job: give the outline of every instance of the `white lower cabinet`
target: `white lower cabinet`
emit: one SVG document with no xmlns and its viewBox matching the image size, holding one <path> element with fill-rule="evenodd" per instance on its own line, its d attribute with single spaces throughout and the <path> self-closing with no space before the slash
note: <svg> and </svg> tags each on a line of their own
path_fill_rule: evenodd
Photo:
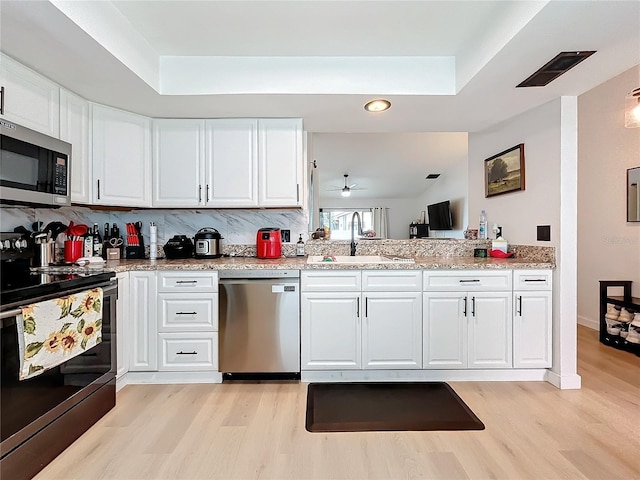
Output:
<svg viewBox="0 0 640 480">
<path fill-rule="evenodd" d="M 157 299 L 156 278 L 156 272 L 132 271 L 129 278 L 130 284 L 130 303 L 129 314 L 131 329 L 130 335 L 131 343 L 129 371 L 157 371 L 157 329 L 156 306 Z"/>
<path fill-rule="evenodd" d="M 159 366 L 159 371 L 187 371 L 210 370 L 217 370 L 218 364 L 218 332 L 197 333 L 197 334 L 185 332 L 186 333 L 159 333 L 158 338 Z"/>
<path fill-rule="evenodd" d="M 370 292 L 363 294 L 364 304 L 364 321 L 362 327 L 362 363 L 364 369 L 397 369 L 422 368 L 422 315 L 421 292 Z"/>
<path fill-rule="evenodd" d="M 362 364 L 361 357 L 361 333 L 359 312 L 360 308 L 360 292 L 328 292 L 324 293 L 310 292 L 302 292 L 301 297 L 301 361 L 302 369 L 313 370 L 321 370 L 325 369 L 334 370 L 360 369 Z"/>
<path fill-rule="evenodd" d="M 116 363 L 117 367 L 116 374 L 116 378 L 120 378 L 129 371 L 129 341 L 131 337 L 129 329 L 131 318 L 129 314 L 129 272 L 121 272 L 116 275 L 118 287 L 118 293 L 116 305 L 116 344 L 117 348 Z"/>
<path fill-rule="evenodd" d="M 537 271 L 530 270 L 528 271 L 514 271 L 513 311 L 513 344 L 514 368 L 547 368 L 552 366 L 552 278 L 550 269 Z"/>
<path fill-rule="evenodd" d="M 423 339 L 424 343 L 423 356 L 423 368 L 428 369 L 471 369 L 512 368 L 513 364 L 512 317 L 512 290 L 511 271 L 492 272 L 426 272 L 424 280 L 425 290 L 430 289 L 423 294 Z"/>
<path fill-rule="evenodd" d="M 218 367 L 218 275 L 216 271 L 158 271 L 157 276 L 158 350 L 158 370 L 187 372 L 206 371 L 217 371 Z"/>
<path fill-rule="evenodd" d="M 301 299 L 301 342 L 302 370 L 416 369 L 422 367 L 422 311 L 420 287 L 421 281 L 421 272 L 349 271 L 331 271 L 323 272 L 314 271 L 301 273 L 302 294 Z M 403 291 L 415 288 L 413 292 Z"/>
</svg>

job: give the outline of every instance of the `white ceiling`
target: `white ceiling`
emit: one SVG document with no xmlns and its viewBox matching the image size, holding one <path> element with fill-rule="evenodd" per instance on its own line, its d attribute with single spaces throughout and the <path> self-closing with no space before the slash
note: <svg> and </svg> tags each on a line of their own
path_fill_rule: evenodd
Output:
<svg viewBox="0 0 640 480">
<path fill-rule="evenodd" d="M 388 156 L 368 154 L 379 182 L 367 190 L 380 192 L 398 170 L 423 178 L 441 164 L 429 164 L 430 159 L 451 163 L 460 156 L 459 139 L 453 134 L 438 141 L 440 145 L 450 139 L 449 147 L 433 150 L 435 132 L 476 132 L 563 95 L 578 95 L 640 63 L 640 1 L 391 1 L 268 0 L 246 1 L 128 1 L 0 0 L 0 50 L 89 100 L 155 117 L 303 117 L 306 131 L 328 134 L 379 134 L 375 138 L 351 137 L 354 144 L 377 145 L 376 150 L 393 152 Z M 570 50 L 598 50 L 593 56 L 544 88 L 513 88 L 559 52 Z M 341 184 L 342 173 L 350 173 L 354 182 L 360 164 L 353 164 L 344 135 L 329 140 L 345 148 L 339 159 L 324 159 L 323 173 L 336 178 L 331 184 Z M 378 95 L 392 100 L 392 109 L 382 114 L 368 114 L 362 104 Z"/>
</svg>

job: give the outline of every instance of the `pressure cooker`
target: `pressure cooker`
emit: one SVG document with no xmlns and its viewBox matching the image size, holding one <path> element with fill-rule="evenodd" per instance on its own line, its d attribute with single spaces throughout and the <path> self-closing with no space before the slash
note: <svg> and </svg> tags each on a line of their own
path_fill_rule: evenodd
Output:
<svg viewBox="0 0 640 480">
<path fill-rule="evenodd" d="M 217 230 L 213 228 L 206 227 L 199 230 L 194 237 L 195 243 L 195 258 L 201 259 L 214 258 L 218 258 L 222 256 L 220 240 L 223 238 Z"/>
</svg>

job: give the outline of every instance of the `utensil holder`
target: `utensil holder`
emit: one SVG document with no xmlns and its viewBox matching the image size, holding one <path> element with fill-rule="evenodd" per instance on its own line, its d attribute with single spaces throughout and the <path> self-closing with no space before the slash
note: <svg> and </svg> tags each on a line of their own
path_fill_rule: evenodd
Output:
<svg viewBox="0 0 640 480">
<path fill-rule="evenodd" d="M 84 241 L 80 240 L 68 240 L 64 242 L 64 261 L 70 263 L 74 263 L 79 258 L 83 256 L 84 248 Z"/>
</svg>

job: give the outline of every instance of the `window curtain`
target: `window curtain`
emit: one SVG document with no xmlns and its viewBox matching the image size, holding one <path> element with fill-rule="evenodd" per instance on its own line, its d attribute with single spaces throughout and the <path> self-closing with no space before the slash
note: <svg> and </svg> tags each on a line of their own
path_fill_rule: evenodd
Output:
<svg viewBox="0 0 640 480">
<path fill-rule="evenodd" d="M 376 233 L 376 236 L 385 239 L 388 237 L 388 230 L 387 207 L 375 207 L 371 209 L 372 213 L 373 221 L 373 229 Z"/>
</svg>

